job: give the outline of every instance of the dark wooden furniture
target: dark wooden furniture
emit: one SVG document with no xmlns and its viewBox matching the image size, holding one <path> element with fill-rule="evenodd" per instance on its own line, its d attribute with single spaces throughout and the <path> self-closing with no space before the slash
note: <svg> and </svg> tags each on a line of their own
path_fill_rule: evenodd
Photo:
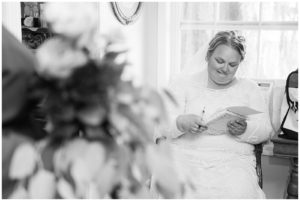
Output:
<svg viewBox="0 0 300 201">
<path fill-rule="evenodd" d="M 262 173 L 261 158 L 263 150 L 263 145 L 262 143 L 260 144 L 255 145 L 255 149 L 254 152 L 255 150 L 256 164 L 256 174 L 257 172 L 259 186 L 260 186 L 262 190 L 263 186 L 263 178 Z"/>
<path fill-rule="evenodd" d="M 289 158 L 291 162 L 289 181 L 289 182 L 287 186 L 286 197 L 288 199 L 298 199 L 298 141 L 294 140 L 291 140 L 280 138 L 276 136 L 276 137 L 271 140 L 274 144 L 274 147 L 273 152 L 275 157 L 278 157 Z"/>
</svg>

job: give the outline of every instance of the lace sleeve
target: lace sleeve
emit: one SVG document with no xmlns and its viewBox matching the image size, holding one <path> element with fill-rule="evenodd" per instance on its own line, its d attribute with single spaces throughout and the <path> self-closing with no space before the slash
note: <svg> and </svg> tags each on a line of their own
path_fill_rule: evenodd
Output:
<svg viewBox="0 0 300 201">
<path fill-rule="evenodd" d="M 250 117 L 248 121 L 247 119 L 247 128 L 245 133 L 237 137 L 238 141 L 246 142 L 252 144 L 258 144 L 262 142 L 264 142 L 270 139 L 272 134 L 272 128 L 269 115 L 268 114 L 268 107 L 265 99 L 262 92 L 255 83 L 252 83 L 247 91 L 252 93 L 249 97 L 249 101 L 250 105 L 249 106 L 263 113 L 251 116 Z"/>
</svg>

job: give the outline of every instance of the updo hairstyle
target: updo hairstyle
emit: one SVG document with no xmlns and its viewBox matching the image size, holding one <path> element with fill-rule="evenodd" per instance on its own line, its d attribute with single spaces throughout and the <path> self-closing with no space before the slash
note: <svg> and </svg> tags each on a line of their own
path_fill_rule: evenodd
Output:
<svg viewBox="0 0 300 201">
<path fill-rule="evenodd" d="M 206 60 L 207 60 L 210 58 L 216 48 L 220 45 L 226 45 L 231 47 L 237 51 L 241 56 L 241 61 L 243 61 L 245 56 L 245 48 L 246 50 L 245 42 L 245 38 L 237 33 L 236 31 L 221 31 L 217 33 L 211 41 L 210 40 L 208 51 L 207 49 Z"/>
</svg>

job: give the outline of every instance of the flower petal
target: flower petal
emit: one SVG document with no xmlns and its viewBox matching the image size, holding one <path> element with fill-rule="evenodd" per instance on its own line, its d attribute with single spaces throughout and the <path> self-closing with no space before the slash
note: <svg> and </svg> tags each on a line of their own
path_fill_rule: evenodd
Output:
<svg viewBox="0 0 300 201">
<path fill-rule="evenodd" d="M 42 170 L 44 169 L 40 170 L 31 178 L 29 182 L 28 191 L 30 198 L 35 199 L 51 199 L 55 197 L 56 187 L 55 177 L 54 174 L 46 170 Z"/>
<path fill-rule="evenodd" d="M 23 185 L 18 185 L 13 192 L 9 197 L 9 199 L 25 199 L 29 198 L 28 193 Z"/>
<path fill-rule="evenodd" d="M 91 181 L 93 176 L 89 170 L 89 169 L 84 159 L 80 158 L 79 158 L 75 160 L 71 168 L 71 175 L 73 178 L 75 182 L 76 188 L 75 192 L 77 197 L 81 198 L 84 197 L 88 189 L 89 184 Z"/>
<path fill-rule="evenodd" d="M 170 158 L 167 147 L 159 147 L 159 150 L 157 149 L 158 147 L 149 146 L 146 151 L 147 155 L 147 159 L 149 166 L 152 171 L 154 178 L 155 185 L 160 194 L 164 196 L 164 197 L 168 199 L 171 198 L 180 198 L 183 192 L 182 191 L 182 184 L 178 175 L 178 174 L 174 168 L 173 164 Z"/>
<path fill-rule="evenodd" d="M 60 196 L 65 199 L 74 199 L 76 198 L 75 195 L 73 188 L 71 186 L 65 179 L 61 178 L 60 178 L 57 184 L 57 189 Z"/>
<path fill-rule="evenodd" d="M 101 171 L 101 167 L 104 165 L 106 158 L 106 151 L 103 145 L 98 142 L 91 142 L 87 147 L 85 151 L 84 159 L 85 163 L 89 169 L 88 171 L 90 172 L 92 178 L 97 175 L 98 172 Z"/>
<path fill-rule="evenodd" d="M 36 151 L 33 146 L 27 143 L 25 143 L 21 145 L 15 150 L 14 156 L 13 154 L 9 172 L 9 176 L 11 179 L 15 179 L 19 180 L 23 179 L 27 177 L 33 173 L 36 167 L 37 163 L 37 155 Z"/>
</svg>

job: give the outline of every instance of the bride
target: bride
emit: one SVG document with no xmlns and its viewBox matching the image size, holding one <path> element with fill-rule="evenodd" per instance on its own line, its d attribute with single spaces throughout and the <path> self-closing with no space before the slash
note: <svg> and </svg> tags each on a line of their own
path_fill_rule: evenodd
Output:
<svg viewBox="0 0 300 201">
<path fill-rule="evenodd" d="M 207 68 L 199 73 L 195 73 L 177 78 L 171 82 L 170 89 L 179 103 L 179 107 L 175 107 L 169 106 L 169 111 L 171 118 L 171 125 L 159 129 L 160 131 L 155 137 L 158 139 L 166 138 L 171 148 L 175 167 L 179 172 L 185 175 L 192 183 L 192 185 L 186 185 L 185 198 L 212 198 L 216 199 L 221 198 L 265 198 L 265 194 L 259 186 L 258 179 L 255 169 L 256 165 L 256 159 L 254 153 L 254 145 L 270 139 L 272 129 L 267 111 L 267 105 L 260 90 L 256 84 L 250 80 L 238 78 L 235 76 L 240 64 L 244 60 L 245 54 L 245 42 L 244 38 L 233 31 L 221 31 L 216 34 L 209 44 L 205 59 L 207 63 Z M 262 112 L 259 114 L 253 115 L 246 120 L 242 119 L 237 119 L 227 122 L 227 130 L 222 133 L 213 132 L 207 128 L 206 122 L 211 115 L 230 106 L 247 106 Z"/>
</svg>

